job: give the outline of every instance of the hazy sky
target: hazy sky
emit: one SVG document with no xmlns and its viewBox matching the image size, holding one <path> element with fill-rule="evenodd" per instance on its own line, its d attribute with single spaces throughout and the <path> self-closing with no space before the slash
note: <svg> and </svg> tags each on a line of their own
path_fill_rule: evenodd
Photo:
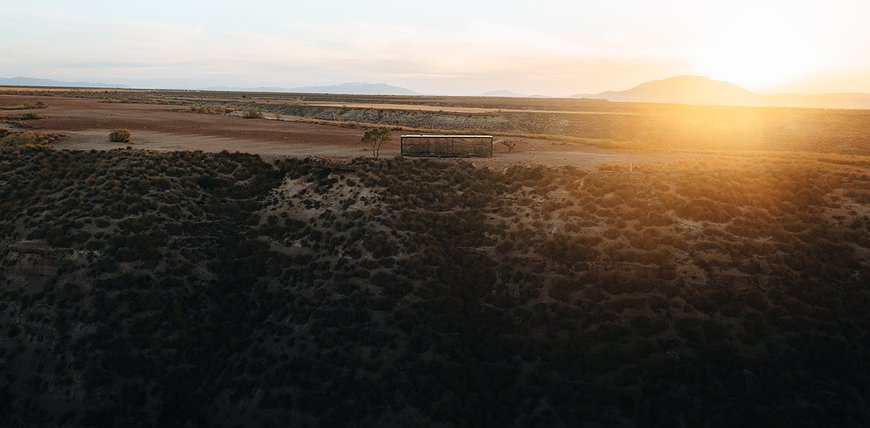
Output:
<svg viewBox="0 0 870 428">
<path fill-rule="evenodd" d="M 829 92 L 838 91 L 870 91 L 870 0 L 785 1 L 749 0 L 709 1 L 700 0 L 520 1 L 310 1 L 80 1 L 0 0 L 0 77 L 22 76 L 113 83 L 147 87 L 260 86 L 302 86 L 356 81 L 383 82 L 406 87 L 421 93 L 472 94 L 501 89 L 532 94 L 563 95 L 625 89 L 647 80 L 690 74 L 730 81 L 760 92 L 783 91 Z"/>
</svg>

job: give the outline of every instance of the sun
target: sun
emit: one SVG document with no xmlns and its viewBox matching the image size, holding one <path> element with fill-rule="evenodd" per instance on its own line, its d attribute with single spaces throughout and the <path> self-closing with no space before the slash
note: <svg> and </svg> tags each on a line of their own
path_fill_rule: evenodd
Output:
<svg viewBox="0 0 870 428">
<path fill-rule="evenodd" d="M 813 42 L 800 26 L 788 20 L 761 19 L 753 22 L 724 23 L 711 33 L 700 55 L 699 67 L 704 74 L 717 80 L 724 80 L 752 89 L 761 90 L 785 85 L 812 73 L 820 63 L 820 58 Z"/>
</svg>

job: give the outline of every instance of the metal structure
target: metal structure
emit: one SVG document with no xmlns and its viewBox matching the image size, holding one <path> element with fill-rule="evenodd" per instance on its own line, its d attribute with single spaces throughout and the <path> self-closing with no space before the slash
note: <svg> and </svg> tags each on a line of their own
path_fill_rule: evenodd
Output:
<svg viewBox="0 0 870 428">
<path fill-rule="evenodd" d="M 489 135 L 401 135 L 401 155 L 406 156 L 435 157 L 492 157 L 493 151 L 493 137 Z"/>
</svg>

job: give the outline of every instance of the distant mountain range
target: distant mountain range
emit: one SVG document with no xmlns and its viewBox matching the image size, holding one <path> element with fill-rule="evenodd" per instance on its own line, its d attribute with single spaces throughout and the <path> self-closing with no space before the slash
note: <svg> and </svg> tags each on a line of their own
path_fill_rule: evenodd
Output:
<svg viewBox="0 0 870 428">
<path fill-rule="evenodd" d="M 495 90 L 493 91 L 488 91 L 481 94 L 480 96 L 487 97 L 509 97 L 532 98 L 550 98 L 542 95 L 533 95 L 518 93 L 512 91 L 506 90 Z"/>
<path fill-rule="evenodd" d="M 416 93 L 406 88 L 381 83 L 349 82 L 335 85 L 294 87 L 295 88 L 273 87 L 240 87 L 218 86 L 200 88 L 204 90 L 252 92 L 279 92 L 302 93 L 349 94 L 376 95 L 412 95 Z M 0 78 L 0 86 L 35 86 L 89 88 L 129 88 L 125 85 L 85 82 L 69 82 L 47 79 L 24 77 L 14 77 L 12 78 Z"/>
<path fill-rule="evenodd" d="M 715 105 L 789 107 L 866 109 L 870 109 L 870 93 L 839 93 L 817 94 L 786 93 L 782 94 L 758 94 L 728 82 L 712 80 L 701 76 L 678 76 L 670 78 L 643 83 L 633 88 L 622 91 L 608 91 L 596 94 L 575 94 L 572 98 L 601 99 L 616 102 L 636 102 Z M 349 82 L 333 85 L 293 87 L 241 87 L 215 86 L 200 89 L 218 91 L 267 92 L 379 95 L 417 95 L 413 90 L 383 83 Z M 86 88 L 129 88 L 125 85 L 88 82 L 68 82 L 49 79 L 22 77 L 0 78 L 0 86 L 40 86 Z M 524 94 L 506 90 L 495 90 L 482 93 L 483 97 L 511 97 L 542 98 L 545 96 Z"/>
<path fill-rule="evenodd" d="M 291 88 L 275 87 L 261 87 L 251 88 L 219 86 L 204 88 L 202 90 L 227 91 L 262 92 L 312 93 L 337 94 L 383 95 L 413 95 L 416 93 L 409 89 L 397 86 L 390 85 L 383 83 L 349 82 L 335 85 L 317 86 L 307 86 Z"/>
<path fill-rule="evenodd" d="M 488 91 L 481 94 L 479 96 L 488 97 L 526 97 L 526 94 L 518 93 L 507 90 L 494 90 L 492 91 Z"/>
<path fill-rule="evenodd" d="M 70 82 L 58 81 L 50 79 L 45 79 L 22 77 L 15 77 L 11 78 L 0 78 L 0 86 L 34 86 L 57 87 L 97 88 L 127 88 L 127 86 L 118 84 L 95 83 L 89 82 Z"/>
<path fill-rule="evenodd" d="M 639 102 L 662 103 L 713 105 L 756 106 L 787 107 L 832 108 L 870 109 L 870 93 L 798 94 L 757 94 L 731 83 L 713 80 L 699 76 L 679 76 L 666 79 L 647 82 L 625 91 L 608 91 L 597 94 L 575 94 L 571 98 L 580 98 L 603 99 L 616 102 Z"/>
</svg>

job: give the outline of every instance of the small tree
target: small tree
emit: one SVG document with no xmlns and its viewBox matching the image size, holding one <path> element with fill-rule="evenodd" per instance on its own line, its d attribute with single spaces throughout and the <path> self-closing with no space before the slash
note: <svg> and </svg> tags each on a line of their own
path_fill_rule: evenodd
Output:
<svg viewBox="0 0 870 428">
<path fill-rule="evenodd" d="M 367 130 L 361 139 L 360 143 L 371 145 L 373 157 L 378 159 L 380 148 L 383 144 L 391 140 L 392 136 L 390 128 L 380 127 Z"/>
</svg>

